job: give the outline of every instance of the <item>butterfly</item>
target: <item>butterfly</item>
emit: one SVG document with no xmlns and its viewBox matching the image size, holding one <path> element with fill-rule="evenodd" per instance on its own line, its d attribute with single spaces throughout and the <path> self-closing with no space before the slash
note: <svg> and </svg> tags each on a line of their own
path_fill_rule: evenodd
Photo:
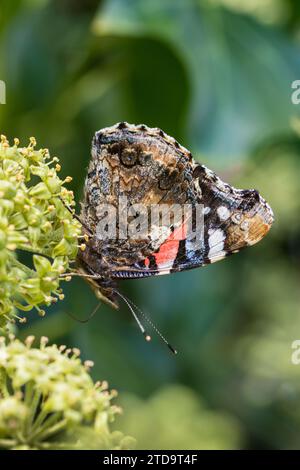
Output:
<svg viewBox="0 0 300 470">
<path fill-rule="evenodd" d="M 117 282 L 123 279 L 141 278 L 183 271 L 213 263 L 260 241 L 270 229 L 274 219 L 272 210 L 256 189 L 245 190 L 237 189 L 224 182 L 212 171 L 195 160 L 189 151 L 160 129 L 122 122 L 95 132 L 92 142 L 91 158 L 85 182 L 80 218 L 87 241 L 85 250 L 78 254 L 79 270 L 93 286 L 98 297 L 118 309 L 118 298 Z M 149 225 L 153 207 L 169 211 L 171 215 L 162 222 L 159 216 Z M 201 233 L 200 242 L 195 244 L 187 233 L 187 224 L 194 234 Z M 198 206 L 202 208 L 201 223 L 198 229 L 194 217 Z M 175 217 L 173 208 L 189 207 L 188 215 L 183 211 L 179 217 Z M 140 237 L 132 236 L 132 228 L 147 228 Z M 120 237 L 121 219 L 127 215 L 127 224 Z M 145 209 L 142 219 L 135 207 Z M 104 225 L 111 236 L 103 236 Z"/>
</svg>

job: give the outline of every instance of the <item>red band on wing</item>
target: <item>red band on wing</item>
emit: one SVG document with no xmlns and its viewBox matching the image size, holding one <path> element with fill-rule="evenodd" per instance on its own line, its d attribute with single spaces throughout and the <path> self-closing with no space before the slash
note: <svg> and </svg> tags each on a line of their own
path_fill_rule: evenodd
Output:
<svg viewBox="0 0 300 470">
<path fill-rule="evenodd" d="M 171 265 L 174 261 L 178 253 L 179 245 L 180 240 L 185 240 L 187 236 L 186 231 L 186 225 L 184 222 L 181 226 L 174 230 L 166 240 L 160 247 L 158 252 L 153 254 L 158 268 L 167 263 Z M 144 262 L 147 267 L 149 266 L 150 262 L 149 258 L 146 258 Z"/>
</svg>

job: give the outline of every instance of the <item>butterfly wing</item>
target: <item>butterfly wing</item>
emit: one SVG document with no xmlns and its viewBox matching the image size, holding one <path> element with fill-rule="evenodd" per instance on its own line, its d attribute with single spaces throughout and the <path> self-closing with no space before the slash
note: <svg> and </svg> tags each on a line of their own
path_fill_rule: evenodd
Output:
<svg viewBox="0 0 300 470">
<path fill-rule="evenodd" d="M 192 241 L 187 238 L 183 226 L 178 231 L 178 237 L 173 232 L 163 244 L 149 256 L 134 266 L 127 266 L 111 274 L 115 277 L 123 277 L 125 272 L 127 277 L 139 277 L 154 274 L 166 274 L 191 269 L 213 263 L 233 254 L 248 246 L 253 245 L 261 240 L 269 230 L 273 222 L 273 214 L 271 208 L 256 190 L 239 190 L 228 186 L 219 179 L 208 170 L 201 166 L 200 186 L 202 190 L 202 202 L 204 210 L 203 242 L 200 247 L 194 245 Z"/>
<path fill-rule="evenodd" d="M 81 218 L 88 232 L 91 236 L 86 251 L 81 254 L 81 261 L 90 268 L 92 272 L 102 273 L 112 279 L 143 277 L 189 269 L 218 261 L 228 255 L 257 242 L 267 233 L 273 221 L 272 211 L 256 190 L 238 190 L 225 183 L 206 167 L 198 164 L 193 159 L 191 153 L 159 129 L 122 123 L 97 132 L 93 140 L 92 155 L 85 186 L 85 195 L 82 207 Z M 171 215 L 163 224 L 160 219 L 150 220 L 153 214 L 149 209 L 155 207 L 159 210 L 167 209 Z M 115 219 L 118 233 L 106 239 L 100 230 Z M 148 227 L 138 239 L 129 235 L 130 228 Z M 120 237 L 123 215 L 129 214 L 126 236 Z M 189 213 L 182 212 L 179 218 L 173 214 L 185 205 L 191 209 Z M 198 243 L 194 243 L 188 228 L 200 236 Z M 141 218 L 139 212 L 131 210 L 137 206 L 147 209 Z M 201 205 L 201 222 L 197 225 L 195 214 Z M 111 214 L 106 218 L 103 207 L 113 207 Z"/>
</svg>

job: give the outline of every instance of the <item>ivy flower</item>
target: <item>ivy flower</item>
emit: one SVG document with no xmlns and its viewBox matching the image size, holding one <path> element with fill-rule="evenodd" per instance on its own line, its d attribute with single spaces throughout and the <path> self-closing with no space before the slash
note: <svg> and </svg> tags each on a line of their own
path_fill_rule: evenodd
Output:
<svg viewBox="0 0 300 470">
<path fill-rule="evenodd" d="M 113 390 L 109 391 L 107 382 L 94 383 L 88 371 L 92 365 L 91 361 L 81 362 L 79 349 L 68 349 L 64 346 L 47 346 L 48 340 L 44 336 L 41 340 L 39 349 L 32 346 L 35 337 L 29 336 L 24 343 L 11 336 L 7 342 L 4 337 L 0 337 L 0 448 L 5 449 L 105 449 L 127 449 L 133 446 L 134 440 L 129 437 L 124 437 L 122 433 L 110 430 L 110 424 L 121 409 L 110 403 L 117 393 Z"/>
<path fill-rule="evenodd" d="M 0 327 L 4 326 L 10 321 L 17 319 L 25 321 L 26 317 L 20 317 L 16 315 L 16 310 L 27 311 L 35 307 L 41 316 L 45 313 L 41 306 L 48 305 L 64 297 L 60 287 L 61 275 L 67 271 L 69 265 L 76 257 L 78 248 L 84 249 L 85 245 L 78 242 L 81 235 L 81 225 L 72 212 L 75 204 L 72 191 L 66 189 L 65 184 L 71 181 L 71 177 L 61 178 L 57 175 L 61 168 L 56 157 L 51 158 L 48 149 L 35 150 L 36 142 L 32 137 L 27 147 L 20 147 L 18 139 L 14 139 L 14 145 L 10 145 L 6 137 L 2 135 L 0 143 Z M 18 259 L 17 253 L 31 252 L 33 268 L 29 268 Z"/>
</svg>

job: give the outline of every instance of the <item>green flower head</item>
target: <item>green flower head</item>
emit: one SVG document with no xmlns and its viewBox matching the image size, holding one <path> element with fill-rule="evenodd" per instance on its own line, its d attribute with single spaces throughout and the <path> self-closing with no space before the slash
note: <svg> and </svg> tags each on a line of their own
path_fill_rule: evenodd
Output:
<svg viewBox="0 0 300 470">
<path fill-rule="evenodd" d="M 42 337 L 39 348 L 32 348 L 34 337 L 28 337 L 23 343 L 12 336 L 8 342 L 4 337 L 0 337 L 0 448 L 9 449 L 62 449 L 71 448 L 124 449 L 131 447 L 134 441 L 131 437 L 124 437 L 119 431 L 110 431 L 110 424 L 114 419 L 116 414 L 120 413 L 120 408 L 112 405 L 111 401 L 116 395 L 115 390 L 109 391 L 106 381 L 94 383 L 88 371 L 93 364 L 89 361 L 82 363 L 79 350 L 47 345 L 47 338 Z"/>
<path fill-rule="evenodd" d="M 18 139 L 14 140 L 14 145 L 10 145 L 5 136 L 1 136 L 0 147 L 0 327 L 17 318 L 24 322 L 26 317 L 19 318 L 16 314 L 16 310 L 27 311 L 35 308 L 43 315 L 42 305 L 48 306 L 59 299 L 64 298 L 59 284 L 69 265 L 76 257 L 78 248 L 84 249 L 85 244 L 79 244 L 78 240 L 81 235 L 81 223 L 73 216 L 74 199 L 72 191 L 66 189 L 65 184 L 71 181 L 70 177 L 61 180 L 58 174 L 61 168 L 56 157 L 51 158 L 48 149 L 35 150 L 36 142 L 32 137 L 27 147 L 20 147 Z M 18 254 L 25 251 L 32 253 L 32 269 L 18 260 Z"/>
</svg>

